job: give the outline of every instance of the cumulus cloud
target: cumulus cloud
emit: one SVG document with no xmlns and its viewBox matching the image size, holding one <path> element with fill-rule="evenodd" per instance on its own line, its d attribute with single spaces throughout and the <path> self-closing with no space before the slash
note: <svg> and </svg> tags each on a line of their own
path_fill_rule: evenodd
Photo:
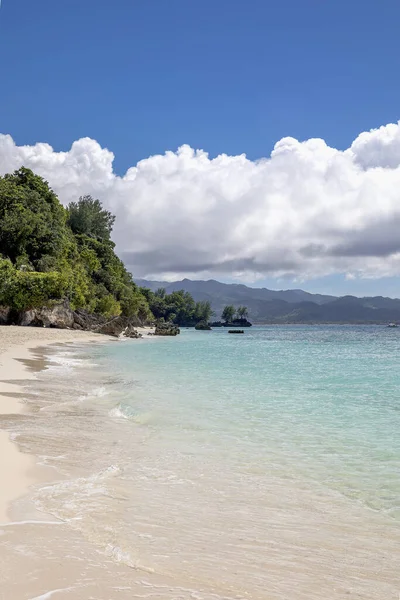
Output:
<svg viewBox="0 0 400 600">
<path fill-rule="evenodd" d="M 400 274 L 400 122 L 359 134 L 348 150 L 342 151 L 329 147 L 321 138 L 300 142 L 293 138 L 284 138 L 276 144 L 270 156 L 257 161 L 248 160 L 245 155 L 235 156 L 221 155 L 211 159 L 206 152 L 184 145 L 176 151 L 146 158 L 119 177 L 113 171 L 114 154 L 87 137 L 74 142 L 69 152 L 55 152 L 49 144 L 41 143 L 31 146 L 17 146 L 9 135 L 0 135 L 0 173 L 4 174 L 25 165 L 46 178 L 65 204 L 84 194 L 92 194 L 117 216 L 114 236 L 119 254 L 136 276 L 168 277 L 233 275 L 248 280 L 264 276 L 287 277 L 306 279 L 336 273 L 344 273 L 349 277 L 379 277 Z"/>
</svg>

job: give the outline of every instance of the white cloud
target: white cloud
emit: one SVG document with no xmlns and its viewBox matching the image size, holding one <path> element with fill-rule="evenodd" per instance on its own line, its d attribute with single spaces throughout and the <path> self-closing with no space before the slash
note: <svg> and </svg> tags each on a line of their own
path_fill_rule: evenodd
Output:
<svg viewBox="0 0 400 600">
<path fill-rule="evenodd" d="M 137 276 L 170 276 L 239 275 L 247 280 L 263 276 L 291 277 L 304 279 L 336 273 L 345 273 L 349 277 L 379 277 L 400 274 L 400 122 L 361 134 L 345 152 L 332 148 L 319 138 L 300 142 L 290 137 L 279 140 L 270 157 L 254 162 L 244 156 L 221 155 L 211 160 L 204 151 L 184 146 L 173 152 L 147 158 L 128 170 L 123 178 L 113 173 L 113 154 L 89 137 L 76 141 L 68 152 L 56 152 L 46 143 L 33 146 L 16 146 L 10 136 L 0 135 L 0 173 L 4 174 L 25 165 L 46 178 L 64 203 L 77 199 L 79 195 L 90 194 L 100 199 L 117 217 L 114 236 L 119 254 Z"/>
</svg>

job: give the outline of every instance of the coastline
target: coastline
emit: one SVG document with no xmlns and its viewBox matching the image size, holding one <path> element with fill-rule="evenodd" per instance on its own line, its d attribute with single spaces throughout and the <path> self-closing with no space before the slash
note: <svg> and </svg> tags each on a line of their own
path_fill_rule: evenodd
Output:
<svg viewBox="0 0 400 600">
<path fill-rule="evenodd" d="M 241 462 L 247 436 L 237 435 L 239 454 L 230 442 L 230 423 L 220 431 L 216 427 L 215 398 L 196 373 L 200 356 L 210 373 L 222 354 L 225 369 L 231 353 L 220 351 L 227 336 L 219 336 L 207 346 L 207 337 L 184 333 L 176 345 L 165 339 L 161 344 L 110 344 L 115 338 L 72 331 L 9 327 L 0 329 L 0 429 L 9 471 L 0 472 L 7 493 L 4 520 L 0 520 L 0 598 L 20 600 L 77 600 L 143 597 L 217 600 L 250 597 L 263 600 L 267 589 L 272 600 L 288 597 L 318 600 L 323 597 L 371 600 L 395 597 L 399 533 L 395 522 L 360 502 L 306 477 L 301 455 L 289 448 L 289 463 L 258 453 L 248 462 Z M 207 431 L 219 434 L 216 447 L 204 433 L 203 409 L 212 421 Z M 270 345 L 270 375 L 276 370 L 280 354 Z M 239 432 L 257 431 L 253 423 L 240 418 Z M 243 403 L 225 405 L 240 410 Z M 197 395 L 192 385 L 200 385 L 201 393 Z M 281 347 L 289 347 L 285 335 Z M 225 531 L 216 539 L 213 531 Z M 185 412 L 190 401 L 194 411 Z M 295 356 L 304 356 L 295 349 Z"/>
<path fill-rule="evenodd" d="M 0 328 L 0 482 L 0 599 L 42 600 L 55 596 L 61 600 L 87 600 L 92 597 L 101 600 L 117 597 L 130 598 L 134 595 L 142 595 L 144 590 L 153 589 L 160 599 L 164 599 L 164 594 L 175 589 L 175 581 L 169 576 L 126 563 L 118 548 L 108 545 L 100 548 L 91 537 L 83 534 L 74 524 L 81 518 L 75 515 L 63 516 L 36 504 L 41 489 L 57 488 L 76 484 L 91 485 L 94 476 L 82 469 L 78 461 L 72 463 L 72 477 L 68 477 L 63 469 L 54 471 L 51 462 L 43 461 L 41 441 L 36 432 L 32 434 L 38 440 L 37 451 L 26 452 L 26 440 L 22 435 L 15 443 L 8 432 L 18 420 L 27 422 L 29 440 L 36 421 L 36 410 L 29 406 L 40 389 L 41 375 L 54 356 L 78 352 L 84 354 L 85 345 L 92 348 L 100 342 L 107 344 L 117 339 L 101 334 L 77 331 L 6 326 Z M 64 446 L 67 453 L 74 452 L 81 437 L 78 424 L 77 438 L 70 441 L 72 447 Z M 142 328 L 143 339 L 152 340 L 150 328 Z M 58 444 L 57 428 L 48 430 Z M 113 477 L 112 464 L 104 473 Z M 53 398 L 57 391 L 57 384 L 48 397 Z M 48 413 L 44 411 L 44 420 L 48 420 Z M 211 600 L 211 596 L 206 595 L 203 600 Z M 25 408 L 23 400 L 24 396 L 28 402 Z M 67 381 L 61 377 L 62 386 Z M 113 425 L 113 418 L 106 421 Z M 73 410 L 74 417 L 80 413 Z M 108 455 L 105 459 L 108 466 Z"/>
<path fill-rule="evenodd" d="M 19 397 L 25 390 L 18 382 L 35 379 L 35 372 L 45 369 L 45 364 L 32 358 L 32 351 L 36 348 L 53 344 L 70 343 L 85 343 L 104 342 L 109 340 L 108 336 L 94 333 L 68 330 L 5 326 L 0 326 L 0 418 L 24 413 L 25 408 Z M 4 524 L 10 521 L 8 514 L 9 509 L 12 502 L 26 493 L 31 485 L 38 479 L 35 475 L 35 457 L 21 452 L 11 439 L 7 431 L 0 427 L 0 480 L 2 484 L 0 490 L 0 523 Z"/>
</svg>

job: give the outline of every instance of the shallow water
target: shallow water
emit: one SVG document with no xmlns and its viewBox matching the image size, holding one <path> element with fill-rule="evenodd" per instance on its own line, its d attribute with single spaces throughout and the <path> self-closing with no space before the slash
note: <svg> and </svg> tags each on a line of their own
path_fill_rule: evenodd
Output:
<svg viewBox="0 0 400 600">
<path fill-rule="evenodd" d="M 178 338 L 109 343 L 83 350 L 65 347 L 50 356 L 50 368 L 39 376 L 35 396 L 26 397 L 33 412 L 12 425 L 22 448 L 40 456 L 40 463 L 54 468 L 54 481 L 36 487 L 33 500 L 38 509 L 68 523 L 68 528 L 107 557 L 107 570 L 115 563 L 126 567 L 126 584 L 144 585 L 145 597 L 160 598 L 232 599 L 236 598 L 310 600 L 345 598 L 397 599 L 399 590 L 400 532 L 400 377 L 398 369 L 400 339 L 398 331 L 379 327 L 271 327 L 247 329 L 243 336 L 231 336 L 223 329 L 210 332 L 183 331 Z M 125 595 L 131 599 L 133 587 Z"/>
</svg>

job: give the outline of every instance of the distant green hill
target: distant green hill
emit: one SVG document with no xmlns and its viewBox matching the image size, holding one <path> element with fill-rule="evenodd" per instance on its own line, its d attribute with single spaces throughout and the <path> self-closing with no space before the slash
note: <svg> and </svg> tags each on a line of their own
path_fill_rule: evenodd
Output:
<svg viewBox="0 0 400 600">
<path fill-rule="evenodd" d="M 253 288 L 239 284 L 226 284 L 214 280 L 202 281 L 194 281 L 187 279 L 170 283 L 136 279 L 137 284 L 152 289 L 164 287 L 167 293 L 178 290 L 188 291 L 196 301 L 209 301 L 218 320 L 225 305 L 247 305 L 250 320 L 255 323 L 386 323 L 393 321 L 400 321 L 400 300 L 381 297 L 373 297 L 359 298 L 352 296 L 339 297 L 308 293 L 301 290 L 286 290 L 276 291 L 263 288 Z"/>
</svg>

